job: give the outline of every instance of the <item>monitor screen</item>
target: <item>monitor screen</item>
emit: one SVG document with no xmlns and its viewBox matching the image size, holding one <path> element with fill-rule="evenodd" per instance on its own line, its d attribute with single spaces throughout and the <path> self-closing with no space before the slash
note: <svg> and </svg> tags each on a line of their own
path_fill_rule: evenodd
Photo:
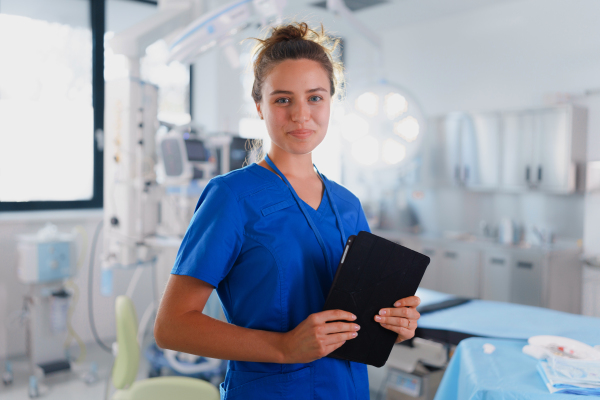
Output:
<svg viewBox="0 0 600 400">
<path fill-rule="evenodd" d="M 202 141 L 194 139 L 185 140 L 186 149 L 189 161 L 193 161 L 204 162 L 208 160 L 210 156 L 209 152 L 204 145 Z"/>
</svg>

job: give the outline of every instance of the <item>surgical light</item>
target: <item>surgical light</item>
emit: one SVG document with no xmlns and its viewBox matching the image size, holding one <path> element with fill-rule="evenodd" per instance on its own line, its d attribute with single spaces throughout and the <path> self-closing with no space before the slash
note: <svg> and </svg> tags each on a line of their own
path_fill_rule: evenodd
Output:
<svg viewBox="0 0 600 400">
<path fill-rule="evenodd" d="M 385 96 L 384 105 L 384 110 L 387 117 L 392 120 L 407 111 L 408 107 L 408 103 L 404 96 L 397 93 L 391 92 Z"/>
<path fill-rule="evenodd" d="M 419 124 L 416 118 L 409 116 L 399 121 L 394 124 L 394 133 L 403 139 L 408 142 L 412 142 L 416 140 L 419 134 Z"/>
<path fill-rule="evenodd" d="M 364 165 L 371 165 L 377 162 L 379 157 L 379 141 L 373 136 L 368 135 L 353 142 L 351 152 L 356 161 Z"/>
<path fill-rule="evenodd" d="M 406 147 L 402 144 L 393 139 L 388 139 L 383 143 L 382 154 L 382 159 L 388 164 L 393 165 L 398 163 L 402 161 L 406 156 Z"/>
<path fill-rule="evenodd" d="M 341 125 L 342 131 L 342 136 L 347 140 L 352 142 L 365 136 L 369 133 L 369 123 L 363 118 L 353 113 L 350 113 L 343 117 Z"/>
<path fill-rule="evenodd" d="M 372 117 L 378 115 L 379 101 L 379 97 L 375 93 L 371 92 L 365 92 L 358 97 L 355 102 L 355 109 L 367 116 Z"/>
</svg>

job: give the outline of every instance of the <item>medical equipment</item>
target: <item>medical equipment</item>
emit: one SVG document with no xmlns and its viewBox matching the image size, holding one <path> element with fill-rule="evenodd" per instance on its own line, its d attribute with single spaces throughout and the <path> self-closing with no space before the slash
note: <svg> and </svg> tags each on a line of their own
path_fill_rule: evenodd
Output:
<svg viewBox="0 0 600 400">
<path fill-rule="evenodd" d="M 193 180 L 202 180 L 206 182 L 216 175 L 216 164 L 213 157 L 211 160 L 211 154 L 204 141 L 192 138 L 184 137 L 190 133 L 182 128 L 174 128 L 165 133 L 166 127 L 161 127 L 157 135 L 157 150 L 158 154 L 157 175 L 157 179 L 158 183 L 166 186 L 181 185 L 187 185 Z"/>
<path fill-rule="evenodd" d="M 80 359 L 85 355 L 85 346 L 71 325 L 71 318 L 78 291 L 77 287 L 70 279 L 77 273 L 77 265 L 81 263 L 85 251 L 81 251 L 79 263 L 76 259 L 76 233 L 60 233 L 55 225 L 48 223 L 34 235 L 18 235 L 18 277 L 21 282 L 29 286 L 29 291 L 25 297 L 23 313 L 26 324 L 26 342 L 31 372 L 44 376 L 50 373 L 71 369 L 68 348 L 73 338 L 80 344 Z"/>
<path fill-rule="evenodd" d="M 75 262 L 75 234 L 59 233 L 56 226 L 48 224 L 34 235 L 20 235 L 17 237 L 18 243 L 18 277 L 21 282 L 27 284 L 34 284 L 61 281 L 74 275 L 76 271 Z"/>
<path fill-rule="evenodd" d="M 12 368 L 12 363 L 6 360 L 5 365 L 5 371 L 2 375 L 2 380 L 4 385 L 7 386 L 13 383 L 14 378 L 14 374 Z"/>
<path fill-rule="evenodd" d="M 275 19 L 279 19 L 287 0 L 240 0 L 225 5 L 202 16 L 188 25 L 173 41 L 170 47 L 170 54 L 168 62 L 177 61 L 186 64 L 193 62 L 198 56 L 214 46 L 225 42 L 228 38 L 250 26 L 252 19 L 259 19 L 265 25 Z"/>
<path fill-rule="evenodd" d="M 538 364 L 538 371 L 551 393 L 569 391 L 585 394 L 600 394 L 600 351 L 584 343 L 566 337 L 541 335 L 528 338 L 528 344 L 523 347 L 522 351 L 526 354 L 541 360 Z"/>
<path fill-rule="evenodd" d="M 127 296 L 119 296 L 116 301 L 115 308 L 117 336 L 116 356 L 111 376 L 113 384 L 118 390 L 111 399 L 116 400 L 147 400 L 173 398 L 184 400 L 189 399 L 197 399 L 216 400 L 220 397 L 218 390 L 211 384 L 202 380 L 180 377 L 158 377 L 151 379 L 136 381 L 139 364 L 139 347 L 137 339 L 137 319 L 133 302 Z"/>
<path fill-rule="evenodd" d="M 253 143 L 257 143 L 257 139 L 248 139 L 226 134 L 211 136 L 208 140 L 208 146 L 214 153 L 217 167 L 216 174 L 219 175 L 238 169 L 257 161 L 261 150 L 261 143 L 257 146 L 253 147 Z"/>
</svg>

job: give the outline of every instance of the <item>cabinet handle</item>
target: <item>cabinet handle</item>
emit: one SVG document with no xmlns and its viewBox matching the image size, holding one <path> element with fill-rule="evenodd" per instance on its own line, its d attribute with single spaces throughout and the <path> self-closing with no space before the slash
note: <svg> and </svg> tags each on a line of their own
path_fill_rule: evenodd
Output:
<svg viewBox="0 0 600 400">
<path fill-rule="evenodd" d="M 530 166 L 527 166 L 526 169 L 526 180 L 529 184 L 530 180 Z"/>
<path fill-rule="evenodd" d="M 539 166 L 538 169 L 538 181 L 541 182 L 542 180 L 542 166 Z"/>
<path fill-rule="evenodd" d="M 503 265 L 505 264 L 505 260 L 500 258 L 491 258 L 490 262 L 493 264 Z"/>
<path fill-rule="evenodd" d="M 448 251 L 444 253 L 444 255 L 446 258 L 450 258 L 454 259 L 457 258 L 457 253 L 455 252 L 450 252 Z"/>
<path fill-rule="evenodd" d="M 518 268 L 531 269 L 533 269 L 533 264 L 530 262 L 518 262 L 517 265 Z"/>
</svg>

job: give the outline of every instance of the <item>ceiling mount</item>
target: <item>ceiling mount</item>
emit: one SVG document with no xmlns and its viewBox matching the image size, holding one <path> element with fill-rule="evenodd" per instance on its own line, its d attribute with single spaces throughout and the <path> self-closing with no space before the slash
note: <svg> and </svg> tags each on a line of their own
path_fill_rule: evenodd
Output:
<svg viewBox="0 0 600 400">
<path fill-rule="evenodd" d="M 353 12 L 362 10 L 363 9 L 382 4 L 390 2 L 386 0 L 344 0 L 346 7 Z M 311 5 L 323 8 L 327 8 L 327 1 L 320 1 Z"/>
</svg>

